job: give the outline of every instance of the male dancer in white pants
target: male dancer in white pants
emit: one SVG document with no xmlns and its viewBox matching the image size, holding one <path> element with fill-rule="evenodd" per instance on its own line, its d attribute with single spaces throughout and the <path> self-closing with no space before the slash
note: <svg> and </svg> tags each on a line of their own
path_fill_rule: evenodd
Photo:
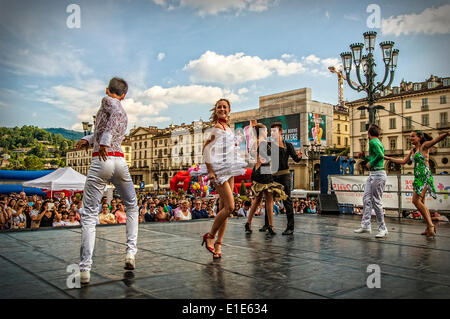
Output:
<svg viewBox="0 0 450 319">
<path fill-rule="evenodd" d="M 83 195 L 83 207 L 81 217 L 82 234 L 80 272 L 80 281 L 85 284 L 90 282 L 90 272 L 95 241 L 95 229 L 98 213 L 98 207 L 107 183 L 111 181 L 118 191 L 125 206 L 127 215 L 126 228 L 127 243 L 125 265 L 125 269 L 131 270 L 135 269 L 135 255 L 137 251 L 138 217 L 138 211 L 136 194 L 123 153 L 121 146 L 127 127 L 127 115 L 120 102 L 126 95 L 129 85 L 121 78 L 112 78 L 106 91 L 107 96 L 103 98 L 101 106 L 96 116 L 96 120 L 94 134 L 85 137 L 76 144 L 78 150 L 85 146 L 88 150 L 89 145 L 93 145 L 92 161 L 87 177 Z"/>
<path fill-rule="evenodd" d="M 383 166 L 384 158 L 384 147 L 379 139 L 380 129 L 377 125 L 373 124 L 368 128 L 369 148 L 369 157 L 364 157 L 364 161 L 367 161 L 366 166 L 370 171 L 370 175 L 366 181 L 363 199 L 364 210 L 360 229 L 354 230 L 355 233 L 362 233 L 366 232 L 371 233 L 371 216 L 372 208 L 375 212 L 378 225 L 378 232 L 376 238 L 384 238 L 388 233 L 383 214 L 382 197 L 386 181 L 386 173 Z M 363 152 L 361 152 L 359 157 L 363 157 Z"/>
</svg>

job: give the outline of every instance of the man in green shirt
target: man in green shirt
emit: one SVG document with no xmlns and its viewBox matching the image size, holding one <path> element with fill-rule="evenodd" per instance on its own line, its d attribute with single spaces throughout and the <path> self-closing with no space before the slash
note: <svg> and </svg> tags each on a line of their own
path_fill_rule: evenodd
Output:
<svg viewBox="0 0 450 319">
<path fill-rule="evenodd" d="M 361 228 L 355 230 L 354 233 L 371 233 L 371 213 L 373 209 L 375 213 L 378 225 L 378 232 L 376 238 L 384 238 L 388 233 L 383 214 L 382 197 L 387 177 L 383 166 L 384 156 L 384 147 L 379 139 L 380 129 L 377 125 L 373 124 L 368 128 L 369 148 L 369 156 L 364 156 L 364 152 L 359 153 L 359 157 L 363 157 L 366 167 L 370 170 L 370 174 L 366 182 L 363 200 L 364 210 L 361 224 Z"/>
</svg>

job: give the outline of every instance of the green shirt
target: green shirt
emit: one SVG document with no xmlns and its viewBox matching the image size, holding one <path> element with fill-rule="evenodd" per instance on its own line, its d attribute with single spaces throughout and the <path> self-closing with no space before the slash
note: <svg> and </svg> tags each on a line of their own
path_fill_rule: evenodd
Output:
<svg viewBox="0 0 450 319">
<path fill-rule="evenodd" d="M 364 157 L 364 161 L 365 161 L 369 162 L 370 166 L 370 170 L 384 170 L 383 161 L 384 163 L 384 147 L 380 140 L 378 138 L 374 138 L 369 141 L 369 157 Z"/>
</svg>

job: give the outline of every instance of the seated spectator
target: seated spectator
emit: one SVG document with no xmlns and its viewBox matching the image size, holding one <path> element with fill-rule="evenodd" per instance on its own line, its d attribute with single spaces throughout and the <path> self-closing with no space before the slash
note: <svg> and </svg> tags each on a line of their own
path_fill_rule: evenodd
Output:
<svg viewBox="0 0 450 319">
<path fill-rule="evenodd" d="M 33 229 L 39 228 L 40 220 L 39 222 L 38 216 L 42 205 L 42 201 L 41 200 L 37 200 L 33 206 L 31 211 L 30 213 L 31 223 L 30 228 Z"/>
<path fill-rule="evenodd" d="M 314 213 L 313 214 L 317 213 L 317 209 L 316 205 L 314 201 L 311 201 L 310 208 L 310 213 Z"/>
<path fill-rule="evenodd" d="M 448 218 L 444 216 L 442 216 L 436 211 L 430 211 L 431 219 L 434 221 L 448 221 Z"/>
<path fill-rule="evenodd" d="M 302 202 L 300 208 L 300 209 L 302 212 L 303 213 L 308 214 L 306 213 L 311 213 L 310 209 L 309 208 L 306 203 L 307 202 Z"/>
<path fill-rule="evenodd" d="M 65 223 L 69 221 L 69 213 L 66 211 L 65 210 L 62 214 L 62 222 L 66 222 Z"/>
<path fill-rule="evenodd" d="M 192 218 L 191 212 L 190 212 L 188 208 L 188 204 L 187 200 L 183 200 L 181 203 L 181 208 L 178 212 L 176 216 L 176 220 L 178 221 L 185 220 L 191 220 Z"/>
<path fill-rule="evenodd" d="M 159 203 L 156 207 L 156 209 L 154 217 L 154 221 L 156 222 L 160 222 L 169 221 L 169 214 L 164 212 L 164 205 L 163 203 Z M 153 205 L 155 205 L 154 203 Z"/>
<path fill-rule="evenodd" d="M 149 205 L 149 207 L 144 216 L 145 223 L 146 222 L 151 222 L 155 221 L 155 212 L 156 206 L 153 201 L 148 203 L 151 203 L 147 205 Z"/>
<path fill-rule="evenodd" d="M 191 212 L 192 219 L 208 218 L 208 213 L 206 210 L 202 209 L 202 203 L 200 199 L 197 199 L 195 202 L 194 207 Z"/>
<path fill-rule="evenodd" d="M 70 213 L 75 213 L 76 218 L 74 218 L 78 221 L 82 220 L 81 219 L 80 213 L 79 212 L 77 208 L 77 205 L 74 203 L 73 202 L 70 206 L 69 214 Z"/>
<path fill-rule="evenodd" d="M 279 207 L 276 202 L 274 202 L 273 207 L 273 212 L 275 216 L 279 215 L 280 211 L 279 213 Z"/>
<path fill-rule="evenodd" d="M 11 229 L 25 229 L 26 227 L 26 218 L 24 213 L 24 209 L 25 203 L 22 199 L 18 199 L 16 206 L 16 209 L 11 211 L 11 216 L 12 214 L 11 221 Z"/>
<path fill-rule="evenodd" d="M 292 204 L 293 209 L 293 213 L 296 214 L 300 214 L 300 204 L 298 199 L 297 198 L 293 200 L 293 206 Z"/>
<path fill-rule="evenodd" d="M 56 213 L 56 207 L 54 203 L 50 203 L 49 201 L 45 201 L 41 208 L 40 214 L 38 216 L 39 221 L 40 219 L 40 223 L 39 227 L 52 227 L 54 217 Z"/>
<path fill-rule="evenodd" d="M 32 221 L 31 216 L 31 212 L 33 203 L 29 202 L 31 203 L 25 203 L 24 209 L 24 213 L 26 220 L 26 228 L 30 229 L 31 227 L 31 223 Z"/>
<path fill-rule="evenodd" d="M 103 204 L 101 213 L 99 215 L 99 220 L 100 224 L 114 224 L 116 223 L 116 219 L 114 215 L 108 211 L 109 207 L 110 206 L 106 203 L 104 204 Z"/>
<path fill-rule="evenodd" d="M 118 209 L 116 211 L 114 215 L 115 215 L 117 223 L 122 224 L 126 223 L 127 218 L 124 206 L 124 204 L 120 202 L 118 205 Z"/>
<path fill-rule="evenodd" d="M 251 202 L 249 201 L 245 201 L 243 205 L 238 211 L 237 215 L 239 216 L 237 217 L 247 217 L 251 206 Z"/>
<path fill-rule="evenodd" d="M 63 221 L 62 220 L 62 215 L 58 214 L 56 214 L 54 218 L 54 220 L 52 224 L 52 227 L 61 227 L 66 225 L 67 224 Z"/>
<path fill-rule="evenodd" d="M 264 214 L 265 212 L 265 204 L 262 200 L 261 202 L 257 209 L 256 210 L 255 214 L 256 216 L 260 216 Z"/>
<path fill-rule="evenodd" d="M 67 222 L 65 222 L 65 226 L 78 226 L 81 224 L 74 218 L 76 218 L 76 214 L 74 212 L 70 212 L 69 215 L 69 221 Z"/>
</svg>

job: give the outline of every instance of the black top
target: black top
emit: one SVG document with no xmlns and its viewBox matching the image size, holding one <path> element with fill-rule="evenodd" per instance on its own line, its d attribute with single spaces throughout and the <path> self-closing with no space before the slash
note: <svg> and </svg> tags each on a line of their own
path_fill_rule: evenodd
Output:
<svg viewBox="0 0 450 319">
<path fill-rule="evenodd" d="M 261 168 L 264 167 L 270 166 L 271 156 L 271 144 L 265 141 L 262 141 L 258 146 L 257 151 L 257 155 L 260 159 L 262 163 L 261 162 L 261 166 L 256 169 L 256 164 L 252 172 L 251 177 L 252 181 L 254 181 L 263 184 L 268 184 L 273 182 L 273 179 L 272 174 L 265 174 L 261 173 Z"/>
<path fill-rule="evenodd" d="M 50 218 L 47 218 L 45 214 L 43 216 L 40 223 L 40 227 L 52 227 L 54 216 L 55 214 L 52 210 L 52 214 Z"/>
<path fill-rule="evenodd" d="M 278 147 L 280 153 L 279 156 L 279 163 L 277 171 L 272 171 L 272 173 L 275 173 L 279 171 L 289 169 L 288 160 L 289 160 L 289 156 L 297 163 L 301 161 L 301 159 L 297 154 L 292 144 L 283 140 L 283 142 L 285 146 L 285 148 L 281 147 L 282 146 Z"/>
</svg>

